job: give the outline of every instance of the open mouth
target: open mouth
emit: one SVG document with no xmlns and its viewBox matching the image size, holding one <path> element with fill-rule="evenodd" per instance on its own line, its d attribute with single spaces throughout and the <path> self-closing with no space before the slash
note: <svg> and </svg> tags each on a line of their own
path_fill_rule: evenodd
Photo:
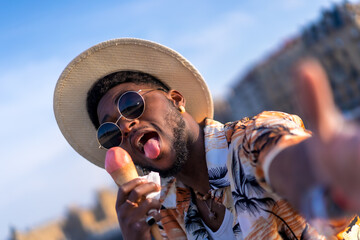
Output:
<svg viewBox="0 0 360 240">
<path fill-rule="evenodd" d="M 143 135 L 139 141 L 139 147 L 141 151 L 142 152 L 146 155 L 145 156 L 151 159 L 156 159 L 160 154 L 160 146 L 159 135 L 155 132 L 148 132 Z"/>
</svg>

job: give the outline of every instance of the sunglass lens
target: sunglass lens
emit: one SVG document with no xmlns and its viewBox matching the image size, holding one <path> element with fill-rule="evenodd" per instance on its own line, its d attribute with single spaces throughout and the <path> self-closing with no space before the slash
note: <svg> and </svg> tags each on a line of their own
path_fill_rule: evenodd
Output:
<svg viewBox="0 0 360 240">
<path fill-rule="evenodd" d="M 128 119 L 135 119 L 141 116 L 144 110 L 144 101 L 141 95 L 140 95 L 136 92 L 128 92 L 121 96 L 119 100 L 118 105 L 121 115 Z"/>
<path fill-rule="evenodd" d="M 97 137 L 99 142 L 101 146 L 107 149 L 110 149 L 111 147 L 120 146 L 120 145 L 122 141 L 122 135 L 121 131 L 118 127 L 118 126 L 112 123 L 108 122 L 109 123 L 103 123 L 99 128 L 97 132 Z"/>
</svg>

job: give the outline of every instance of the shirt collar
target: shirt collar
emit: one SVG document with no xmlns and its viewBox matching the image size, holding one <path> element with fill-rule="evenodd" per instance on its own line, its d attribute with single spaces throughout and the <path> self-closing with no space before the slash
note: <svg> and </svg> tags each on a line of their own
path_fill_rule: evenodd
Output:
<svg viewBox="0 0 360 240">
<path fill-rule="evenodd" d="M 206 119 L 206 125 L 204 130 L 206 161 L 208 169 L 209 179 L 211 189 L 216 189 L 223 188 L 230 185 L 228 172 L 227 169 L 228 143 L 226 137 L 226 132 L 223 124 L 211 119 Z"/>
<path fill-rule="evenodd" d="M 206 161 L 208 169 L 210 187 L 214 190 L 226 187 L 230 185 L 228 173 L 226 163 L 227 165 L 228 146 L 225 129 L 223 124 L 212 119 L 206 119 L 205 121 L 204 134 Z M 176 189 L 185 187 L 182 183 L 178 181 L 173 177 L 163 178 L 161 180 L 162 189 L 161 192 L 161 200 L 163 205 L 167 208 L 176 208 Z"/>
</svg>

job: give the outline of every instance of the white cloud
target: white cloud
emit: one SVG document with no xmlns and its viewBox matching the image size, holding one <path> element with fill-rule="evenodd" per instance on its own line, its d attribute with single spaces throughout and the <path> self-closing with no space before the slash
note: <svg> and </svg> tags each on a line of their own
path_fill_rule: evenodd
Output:
<svg viewBox="0 0 360 240">
<path fill-rule="evenodd" d="M 210 22 L 204 25 L 202 30 L 194 32 L 195 31 L 190 31 L 174 40 L 176 49 L 182 49 L 182 53 L 199 69 L 206 79 L 213 94 L 215 95 L 226 92 L 226 84 L 221 83 L 218 81 L 231 80 L 231 76 L 227 70 L 222 69 L 221 76 L 220 78 L 220 72 L 215 69 L 226 66 L 226 63 L 230 61 L 238 61 L 238 59 L 228 59 L 229 53 L 234 52 L 234 48 L 238 48 L 243 44 L 245 44 L 246 32 L 257 24 L 257 19 L 253 16 L 246 13 L 240 10 L 235 10 L 218 16 Z M 233 71 L 237 71 L 239 69 L 234 67 Z"/>
<path fill-rule="evenodd" d="M 304 6 L 305 1 L 303 0 L 283 0 L 279 1 L 279 4 L 282 9 L 287 10 L 295 10 L 303 6 Z"/>
<path fill-rule="evenodd" d="M 197 49 L 204 49 L 208 50 L 214 47 L 218 48 L 220 42 L 233 42 L 234 40 L 233 35 L 238 33 L 240 29 L 251 27 L 255 21 L 254 17 L 241 11 L 233 11 L 216 17 L 212 22 L 214 24 L 210 24 L 204 26 L 206 27 L 201 31 L 195 33 L 191 32 L 184 36 L 179 37 L 178 44 L 180 46 L 190 46 Z"/>
<path fill-rule="evenodd" d="M 1 81 L 1 91 L 7 91 L 7 97 L 1 98 L 0 111 L 0 118 L 3 122 L 0 131 L 2 137 L 0 141 L 5 167 L 2 171 L 2 176 L 0 180 L 0 187 L 11 182 L 15 178 L 29 173 L 40 166 L 44 162 L 51 161 L 59 152 L 63 151 L 66 145 L 58 130 L 53 116 L 52 107 L 52 96 L 60 66 L 65 66 L 57 61 L 49 61 L 36 63 L 32 63 L 26 66 L 15 68 L 3 73 L 0 77 Z"/>
<path fill-rule="evenodd" d="M 1 121 L 0 136 L 2 167 L 0 171 L 0 191 L 3 196 L 0 200 L 0 237 L 7 231 L 7 226 L 14 225 L 21 230 L 52 217 L 55 218 L 62 214 L 65 206 L 72 202 L 76 202 L 80 204 L 89 204 L 93 198 L 94 189 L 109 185 L 112 181 L 105 171 L 89 163 L 77 154 L 69 145 L 61 134 L 57 126 L 53 113 L 53 92 L 58 76 L 67 63 L 56 60 L 49 60 L 40 62 L 32 62 L 25 66 L 18 66 L 3 72 L 0 76 L 1 81 L 0 94 L 6 94 L 0 98 L 0 117 Z"/>
</svg>

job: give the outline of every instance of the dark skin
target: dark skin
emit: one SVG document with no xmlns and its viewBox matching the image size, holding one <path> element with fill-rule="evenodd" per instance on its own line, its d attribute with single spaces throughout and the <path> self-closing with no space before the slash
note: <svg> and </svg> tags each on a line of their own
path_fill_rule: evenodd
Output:
<svg viewBox="0 0 360 240">
<path fill-rule="evenodd" d="M 269 176 L 272 187 L 277 193 L 289 201 L 295 209 L 301 212 L 302 207 L 301 203 L 302 195 L 307 193 L 312 187 L 320 185 L 328 187 L 330 191 L 330 196 L 348 213 L 340 218 L 329 218 L 326 224 L 334 228 L 334 234 L 343 230 L 348 226 L 353 217 L 352 213 L 357 213 L 360 209 L 360 179 L 359 175 L 360 163 L 360 130 L 359 125 L 345 119 L 341 114 L 335 105 L 330 87 L 325 72 L 317 61 L 313 59 L 304 59 L 297 63 L 294 69 L 295 83 L 298 90 L 297 95 L 298 101 L 305 117 L 309 128 L 313 133 L 313 137 L 307 139 L 285 149 L 278 154 L 271 165 L 269 171 Z M 261 162 L 264 156 L 260 156 Z"/>
<path fill-rule="evenodd" d="M 172 90 L 167 93 L 160 91 L 150 91 L 143 95 L 145 102 L 145 111 L 141 117 L 130 121 L 122 118 L 117 122 L 124 136 L 121 146 L 124 149 L 130 154 L 135 164 L 142 166 L 151 166 L 157 169 L 165 170 L 171 167 L 175 160 L 175 152 L 171 145 L 174 137 L 172 129 L 177 126 L 164 117 L 171 111 L 178 111 L 179 106 L 185 106 L 185 99 L 177 90 Z M 149 200 L 144 197 L 151 192 L 159 191 L 160 186 L 139 179 L 135 179 L 119 187 L 116 209 L 120 226 L 125 239 L 150 239 L 149 227 L 145 222 L 145 217 L 150 209 L 160 209 L 160 205 L 159 201 L 154 199 Z M 186 112 L 181 115 L 185 122 L 185 136 L 189 153 L 188 160 L 183 166 L 181 170 L 175 177 L 183 183 L 195 191 L 205 194 L 210 190 L 205 155 L 203 129 L 203 125 L 198 123 Z M 116 106 L 116 101 L 123 92 L 130 91 L 137 91 L 141 89 L 147 89 L 152 88 L 145 84 L 139 85 L 132 83 L 123 83 L 109 90 L 102 98 L 99 103 L 97 111 L 100 123 L 107 122 L 115 122 L 119 117 L 119 113 Z M 141 136 L 149 132 L 156 132 L 160 140 L 160 154 L 158 158 L 154 159 L 147 158 L 143 152 L 136 146 Z M 213 209 L 218 215 L 217 221 L 210 221 L 207 216 L 209 211 L 203 202 L 196 201 L 200 211 L 206 224 L 215 231 L 220 227 L 225 212 L 225 208 L 219 205 L 214 205 Z M 126 199 L 139 204 L 139 207 L 135 207 L 126 202 Z M 158 220 L 160 220 L 160 214 L 152 212 L 151 214 Z"/>
<path fill-rule="evenodd" d="M 269 168 L 269 176 L 272 188 L 281 196 L 288 200 L 296 210 L 301 210 L 301 197 L 312 187 L 318 184 L 325 184 L 331 187 L 332 194 L 342 201 L 345 207 L 351 212 L 360 211 L 360 178 L 358 173 L 360 168 L 360 127 L 345 120 L 334 105 L 325 74 L 321 67 L 316 61 L 307 59 L 297 64 L 295 70 L 295 75 L 299 98 L 314 136 L 281 151 L 275 158 Z M 174 137 L 171 129 L 175 127 L 174 123 L 167 121 L 164 117 L 171 110 L 177 111 L 179 106 L 185 106 L 185 98 L 175 90 L 171 90 L 168 94 L 161 91 L 153 91 L 144 95 L 146 107 L 144 114 L 138 119 L 130 121 L 120 119 L 118 123 L 124 135 L 122 147 L 131 155 L 135 164 L 143 166 L 151 166 L 161 170 L 165 170 L 171 167 L 175 160 L 175 151 L 170 147 Z M 119 223 L 125 239 L 150 239 L 150 229 L 145 222 L 145 217 L 150 209 L 160 209 L 160 203 L 156 200 L 149 200 L 144 198 L 148 193 L 158 191 L 161 187 L 138 178 L 119 187 L 118 197 L 116 207 Z M 199 124 L 186 112 L 181 115 L 185 122 L 185 133 L 189 154 L 188 161 L 175 176 L 180 181 L 195 191 L 205 194 L 210 190 L 204 148 L 203 124 Z M 125 91 L 151 88 L 147 85 L 138 85 L 131 83 L 123 83 L 109 90 L 101 100 L 98 106 L 98 116 L 101 123 L 107 121 L 115 122 L 119 116 L 114 100 Z M 154 131 L 159 135 L 161 152 L 158 159 L 148 159 L 136 146 L 136 137 L 148 131 Z M 218 216 L 217 221 L 210 221 L 207 216 L 208 210 L 203 201 L 195 200 L 203 220 L 214 232 L 220 227 L 223 219 L 225 208 L 221 205 L 212 204 Z M 263 161 L 269 149 L 264 149 L 259 157 L 259 163 Z M 126 199 L 138 203 L 140 207 L 135 207 L 127 203 Z M 156 219 L 160 221 L 160 214 L 152 213 Z M 345 225 L 338 228 L 343 229 Z"/>
<path fill-rule="evenodd" d="M 270 178 L 276 191 L 287 198 L 295 207 L 299 209 L 300 205 L 297 191 L 304 192 L 315 183 L 329 186 L 334 197 L 341 201 L 344 208 L 350 212 L 358 212 L 360 209 L 360 177 L 359 173 L 360 165 L 360 129 L 359 125 L 344 118 L 335 105 L 326 74 L 319 63 L 313 59 L 306 59 L 299 62 L 295 68 L 295 82 L 298 89 L 298 102 L 302 103 L 300 106 L 308 122 L 309 128 L 313 133 L 313 137 L 286 149 L 279 154 L 270 168 Z M 303 173 L 307 173 L 307 175 L 295 174 L 291 178 L 290 175 L 301 169 L 304 169 Z M 279 171 L 288 170 L 289 175 L 277 174 L 277 168 Z M 292 181 L 283 181 L 288 178 Z"/>
<path fill-rule="evenodd" d="M 273 165 L 273 169 L 285 164 L 285 160 L 299 152 L 304 152 L 311 157 L 304 161 L 303 168 L 307 168 L 308 176 L 304 176 L 304 180 L 298 177 L 293 177 L 287 187 L 282 183 L 283 177 L 273 175 L 274 183 L 278 192 L 288 199 L 295 207 L 300 208 L 299 198 L 296 198 L 296 194 L 292 188 L 295 186 L 299 188 L 300 192 L 305 192 L 315 184 L 320 184 L 329 188 L 331 197 L 347 214 L 340 218 L 329 219 L 328 224 L 335 228 L 335 232 L 339 232 L 349 225 L 354 213 L 359 213 L 360 209 L 360 177 L 359 173 L 360 165 L 360 126 L 356 123 L 345 119 L 335 105 L 326 73 L 318 62 L 313 59 L 307 59 L 298 63 L 295 69 L 296 83 L 300 91 L 298 95 L 299 100 L 302 104 L 304 115 L 308 121 L 309 127 L 313 132 L 313 137 L 299 144 L 284 150 L 279 155 L 279 160 Z M 294 163 L 299 166 L 300 160 Z M 295 166 L 289 168 L 294 170 Z"/>
</svg>

